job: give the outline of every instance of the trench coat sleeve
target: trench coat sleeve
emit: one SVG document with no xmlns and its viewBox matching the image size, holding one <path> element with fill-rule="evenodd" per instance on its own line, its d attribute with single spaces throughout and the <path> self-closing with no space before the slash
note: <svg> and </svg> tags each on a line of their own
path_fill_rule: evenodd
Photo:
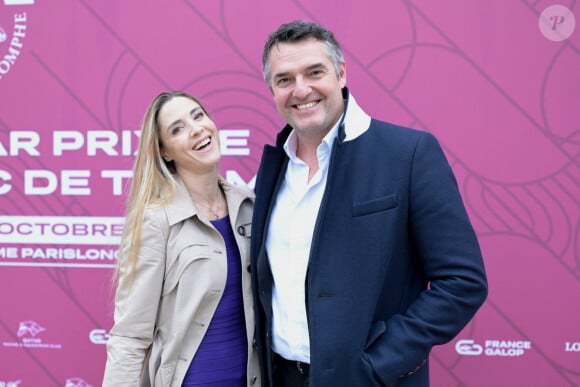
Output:
<svg viewBox="0 0 580 387">
<path fill-rule="evenodd" d="M 153 340 L 156 317 L 161 295 L 165 269 L 166 245 L 168 230 L 167 221 L 162 222 L 163 211 L 145 211 L 142 229 L 141 242 L 134 278 L 132 284 L 125 268 L 120 272 L 119 281 L 115 297 L 114 324 L 110 332 L 110 336 L 107 346 L 107 358 L 103 386 L 138 386 L 142 375 L 144 361 L 148 350 Z"/>
<path fill-rule="evenodd" d="M 487 297 L 487 281 L 480 249 L 476 236 L 468 217 L 453 173 L 438 142 L 432 135 L 426 134 L 417 141 L 410 178 L 409 196 L 409 230 L 423 268 L 429 287 L 421 292 L 403 313 L 392 316 L 384 325 L 385 332 L 367 351 L 368 358 L 379 378 L 387 385 L 394 385 L 399 377 L 410 376 L 427 361 L 432 346 L 448 342 L 463 329 Z"/>
</svg>

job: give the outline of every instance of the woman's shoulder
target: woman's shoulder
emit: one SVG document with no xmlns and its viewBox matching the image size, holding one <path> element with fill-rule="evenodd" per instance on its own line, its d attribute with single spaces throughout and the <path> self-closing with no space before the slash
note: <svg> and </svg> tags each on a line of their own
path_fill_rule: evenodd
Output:
<svg viewBox="0 0 580 387">
<path fill-rule="evenodd" d="M 220 179 L 220 183 L 226 193 L 230 192 L 235 195 L 239 196 L 244 199 L 246 198 L 253 201 L 255 197 L 254 191 L 246 185 L 236 184 L 228 182 L 224 179 Z"/>
</svg>

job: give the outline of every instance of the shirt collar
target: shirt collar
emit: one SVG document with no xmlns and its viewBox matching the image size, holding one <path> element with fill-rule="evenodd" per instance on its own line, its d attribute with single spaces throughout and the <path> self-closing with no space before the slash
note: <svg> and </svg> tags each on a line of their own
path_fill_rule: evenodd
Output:
<svg viewBox="0 0 580 387">
<path fill-rule="evenodd" d="M 297 145 L 297 136 L 295 130 L 292 130 L 289 136 L 285 142 L 283 148 L 290 159 L 295 163 L 298 159 L 296 155 Z M 338 135 L 338 127 L 342 120 L 342 115 L 341 117 L 330 131 L 326 135 L 323 139 L 321 144 L 318 146 L 318 150 L 324 149 L 328 149 L 330 151 L 332 144 L 334 140 Z"/>
<path fill-rule="evenodd" d="M 371 117 L 358 105 L 353 95 L 349 94 L 346 110 L 346 116 L 344 117 L 345 141 L 351 141 L 358 137 L 369 129 L 371 121 Z"/>
<path fill-rule="evenodd" d="M 338 128 L 341 122 L 344 124 L 345 137 L 345 141 L 350 141 L 355 139 L 361 135 L 369 129 L 371 121 L 371 117 L 359 106 L 352 94 L 346 88 L 347 104 L 344 116 L 340 118 L 332 129 L 323 139 L 321 146 L 324 144 L 331 150 L 332 143 L 338 134 Z M 286 153 L 292 161 L 296 161 L 297 137 L 294 129 L 293 128 L 283 146 Z"/>
</svg>

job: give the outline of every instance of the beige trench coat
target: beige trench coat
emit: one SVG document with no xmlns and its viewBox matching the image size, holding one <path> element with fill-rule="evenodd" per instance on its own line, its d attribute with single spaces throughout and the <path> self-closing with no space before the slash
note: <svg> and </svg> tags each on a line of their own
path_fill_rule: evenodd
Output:
<svg viewBox="0 0 580 387">
<path fill-rule="evenodd" d="M 145 212 L 141 244 L 133 287 L 122 276 L 115 297 L 114 323 L 107 346 L 107 358 L 103 386 L 180 386 L 190 363 L 200 344 L 224 291 L 227 273 L 226 247 L 222 237 L 202 214 L 198 213 L 186 189 L 180 185 L 171 204 L 164 208 L 150 209 Z M 253 201 L 253 192 L 246 188 L 234 186 L 222 180 L 220 183 L 225 193 L 232 226 L 242 259 L 242 286 L 248 343 L 247 386 L 260 386 L 260 375 L 257 355 L 254 343 L 254 319 L 249 268 L 249 255 Z"/>
</svg>

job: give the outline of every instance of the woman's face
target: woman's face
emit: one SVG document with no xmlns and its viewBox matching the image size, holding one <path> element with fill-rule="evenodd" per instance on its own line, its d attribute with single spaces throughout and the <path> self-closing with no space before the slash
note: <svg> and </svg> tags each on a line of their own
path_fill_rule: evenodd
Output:
<svg viewBox="0 0 580 387">
<path fill-rule="evenodd" d="M 217 129 L 215 124 L 197 102 L 186 97 L 177 96 L 165 103 L 160 110 L 158 116 L 159 135 L 161 140 L 161 155 L 167 161 L 174 161 L 177 173 L 181 175 L 183 172 L 205 173 L 216 169 L 220 158 L 220 149 Z"/>
</svg>

